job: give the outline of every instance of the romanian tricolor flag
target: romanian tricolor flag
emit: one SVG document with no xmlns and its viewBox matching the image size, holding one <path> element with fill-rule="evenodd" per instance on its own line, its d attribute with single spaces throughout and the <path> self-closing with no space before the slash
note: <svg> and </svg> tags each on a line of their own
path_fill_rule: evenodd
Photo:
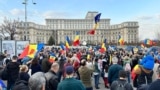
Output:
<svg viewBox="0 0 160 90">
<path fill-rule="evenodd" d="M 52 53 L 50 53 L 49 62 L 51 63 L 55 62 L 56 56 Z"/>
<path fill-rule="evenodd" d="M 39 43 L 41 44 L 29 45 L 24 49 L 24 50 L 19 57 L 20 58 L 25 58 L 23 57 L 27 56 L 31 58 L 34 58 L 37 52 L 39 52 L 41 50 L 43 50 L 41 49 L 45 46 L 44 45 L 43 43 Z"/>
<path fill-rule="evenodd" d="M 106 50 L 105 42 L 104 44 L 103 42 L 100 50 L 101 53 L 104 53 Z"/>
<path fill-rule="evenodd" d="M 119 34 L 119 40 L 117 41 L 121 44 L 119 45 L 124 45 L 124 40 L 123 39 Z"/>
<path fill-rule="evenodd" d="M 79 41 L 80 37 L 78 33 L 77 31 L 77 36 L 76 34 L 75 38 L 73 42 L 73 46 L 78 46 L 80 43 L 80 39 Z"/>
<path fill-rule="evenodd" d="M 69 43 L 70 45 L 70 40 L 68 36 L 66 36 L 66 41 L 65 45 L 67 50 L 70 48 Z"/>
<path fill-rule="evenodd" d="M 95 21 L 95 23 L 93 29 L 92 29 L 86 33 L 89 34 L 94 35 L 95 34 L 95 30 L 98 28 L 100 20 L 101 13 L 100 13 L 96 15 L 94 19 Z"/>
<path fill-rule="evenodd" d="M 140 70 L 141 70 L 139 65 L 137 64 L 133 69 L 131 73 L 131 78 L 134 80 L 136 77 L 138 73 L 139 75 Z"/>
</svg>

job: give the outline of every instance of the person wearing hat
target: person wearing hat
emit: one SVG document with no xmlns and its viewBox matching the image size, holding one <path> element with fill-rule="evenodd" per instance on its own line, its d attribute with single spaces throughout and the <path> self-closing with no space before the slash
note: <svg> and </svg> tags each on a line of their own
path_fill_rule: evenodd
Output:
<svg viewBox="0 0 160 90">
<path fill-rule="evenodd" d="M 112 60 L 112 64 L 109 68 L 108 73 L 108 81 L 110 85 L 111 85 L 113 81 L 117 80 L 119 77 L 119 71 L 124 69 L 122 67 L 122 66 L 117 64 L 118 62 L 118 58 L 117 57 L 113 57 Z"/>
<path fill-rule="evenodd" d="M 153 68 L 154 66 L 154 59 L 152 55 L 146 55 L 148 56 L 144 57 L 140 63 L 140 64 L 137 69 L 136 71 L 135 69 L 135 74 L 139 75 L 137 77 L 137 88 L 141 88 L 142 85 L 147 83 L 148 84 L 152 83 Z"/>
<path fill-rule="evenodd" d="M 66 77 L 63 81 L 58 84 L 58 86 L 57 90 L 86 90 L 85 87 L 80 80 L 78 80 L 73 77 L 74 75 L 74 70 L 73 66 L 67 66 L 65 69 L 66 73 Z"/>
</svg>

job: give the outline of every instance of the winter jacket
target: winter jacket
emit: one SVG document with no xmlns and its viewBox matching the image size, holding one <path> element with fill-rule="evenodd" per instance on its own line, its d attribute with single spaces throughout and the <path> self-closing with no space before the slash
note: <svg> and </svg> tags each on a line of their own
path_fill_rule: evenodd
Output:
<svg viewBox="0 0 160 90">
<path fill-rule="evenodd" d="M 19 65 L 21 65 L 17 62 L 9 62 L 6 67 L 7 69 L 8 77 L 7 81 L 10 82 L 15 82 L 17 80 L 19 73 Z"/>
<path fill-rule="evenodd" d="M 86 90 L 85 86 L 84 86 L 80 80 L 77 80 L 73 78 L 66 78 L 66 79 L 59 83 L 58 86 L 57 90 Z"/>
<path fill-rule="evenodd" d="M 127 83 L 127 81 L 125 80 L 120 79 L 115 81 L 111 84 L 111 86 L 110 90 L 116 90 L 116 89 L 120 83 L 121 84 L 124 85 L 125 89 L 126 90 L 133 90 L 133 88 L 131 84 Z"/>
<path fill-rule="evenodd" d="M 152 81 L 153 70 L 148 70 L 144 68 L 141 66 L 139 66 L 140 72 L 137 79 L 138 79 L 137 82 L 138 80 L 137 84 L 138 82 L 138 87 L 142 85 L 143 84 L 147 84 L 145 83 L 149 84 L 153 82 Z M 138 69 L 137 71 L 139 71 Z"/>
<path fill-rule="evenodd" d="M 13 88 L 13 90 L 29 90 L 28 84 L 29 83 L 23 80 L 20 80 L 16 82 Z"/>
<path fill-rule="evenodd" d="M 35 74 L 34 73 L 42 71 L 40 64 L 33 64 L 35 65 L 31 65 L 31 75 Z"/>
<path fill-rule="evenodd" d="M 92 71 L 93 73 L 93 67 L 89 67 L 92 68 L 92 69 L 89 69 L 89 68 L 85 66 L 81 66 L 78 71 L 79 71 L 80 77 L 80 78 L 82 82 L 85 86 L 86 88 L 91 87 L 92 87 L 92 83 L 91 80 L 92 82 L 91 77 Z"/>
<path fill-rule="evenodd" d="M 108 82 L 111 84 L 113 84 L 111 83 L 119 78 L 119 71 L 124 69 L 122 68 L 123 67 L 117 64 L 112 64 L 114 65 L 111 65 L 108 71 Z"/>
<path fill-rule="evenodd" d="M 46 90 L 57 90 L 58 82 L 59 84 L 58 77 L 57 78 L 56 73 L 50 70 L 46 73 L 45 72 L 45 76 L 47 81 L 46 88 Z"/>
<path fill-rule="evenodd" d="M 41 66 L 42 70 L 44 73 L 48 72 L 51 66 L 51 63 L 49 63 L 48 58 L 44 58 L 42 61 L 42 65 Z"/>
</svg>

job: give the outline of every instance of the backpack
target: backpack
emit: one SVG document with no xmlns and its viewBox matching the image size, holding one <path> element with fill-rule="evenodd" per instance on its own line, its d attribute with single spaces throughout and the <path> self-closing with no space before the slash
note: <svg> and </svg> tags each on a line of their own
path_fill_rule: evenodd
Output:
<svg viewBox="0 0 160 90">
<path fill-rule="evenodd" d="M 129 63 L 126 63 L 125 68 L 124 67 L 125 71 L 129 71 L 130 72 L 131 71 L 131 67 Z"/>
<path fill-rule="evenodd" d="M 120 81 L 116 81 L 117 85 L 115 89 L 116 90 L 126 90 L 125 86 L 127 85 L 127 82 L 123 83 L 125 84 L 118 82 Z"/>
</svg>

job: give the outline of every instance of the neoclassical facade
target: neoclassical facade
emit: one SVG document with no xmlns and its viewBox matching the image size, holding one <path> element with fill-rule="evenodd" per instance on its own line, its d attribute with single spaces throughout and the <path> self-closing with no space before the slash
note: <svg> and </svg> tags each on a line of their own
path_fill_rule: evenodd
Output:
<svg viewBox="0 0 160 90">
<path fill-rule="evenodd" d="M 97 13 L 98 15 L 98 12 L 88 12 L 85 18 L 83 19 L 45 19 L 46 21 L 46 25 L 42 25 L 36 24 L 32 22 L 28 22 L 27 25 L 27 30 L 25 30 L 24 23 L 20 23 L 22 24 L 16 29 L 20 32 L 21 32 L 17 38 L 17 39 L 21 39 L 25 37 L 23 36 L 26 36 L 26 40 L 30 40 L 31 43 L 34 43 L 43 42 L 47 44 L 48 41 L 50 36 L 53 36 L 55 39 L 56 40 L 56 44 L 58 44 L 61 42 L 65 42 L 65 37 L 68 36 L 69 36 L 71 40 L 74 40 L 76 33 L 78 30 L 80 37 L 80 41 L 83 42 L 83 41 L 95 43 L 95 44 L 101 42 L 102 40 L 102 39 L 106 38 L 108 43 L 111 42 L 115 43 L 118 42 L 118 36 L 120 35 L 124 40 L 124 41 L 129 43 L 132 42 L 138 42 L 138 31 L 139 27 L 138 22 L 133 21 L 129 21 L 114 25 L 111 25 L 110 23 L 110 19 L 107 19 L 101 18 L 98 29 L 96 31 L 95 35 L 88 35 L 87 32 L 91 29 L 93 28 L 94 22 L 94 18 Z"/>
</svg>

